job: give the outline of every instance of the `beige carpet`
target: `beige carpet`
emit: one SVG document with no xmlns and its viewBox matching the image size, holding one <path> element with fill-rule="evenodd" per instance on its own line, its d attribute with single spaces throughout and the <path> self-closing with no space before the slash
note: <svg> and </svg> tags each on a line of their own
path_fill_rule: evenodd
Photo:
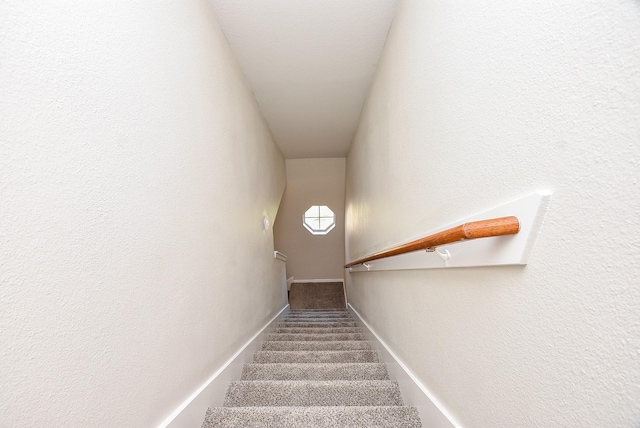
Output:
<svg viewBox="0 0 640 428">
<path fill-rule="evenodd" d="M 296 428 L 300 427 L 331 428 L 343 427 L 356 428 L 421 428 L 418 408 L 405 406 L 397 382 L 390 378 L 386 364 L 380 362 L 378 353 L 371 349 L 371 345 L 350 313 L 343 308 L 339 310 L 291 310 L 280 322 L 274 333 L 268 334 L 261 351 L 256 352 L 252 363 L 245 364 L 240 379 L 229 384 L 223 407 L 208 408 L 202 428 L 258 427 L 267 428 Z M 338 289 L 334 286 L 321 290 Z M 321 288 L 314 285 L 310 289 Z"/>
<path fill-rule="evenodd" d="M 344 295 L 343 284 L 340 282 L 328 282 L 326 283 L 293 283 L 290 288 L 289 301 L 291 310 L 306 309 L 346 309 L 346 304 Z"/>
</svg>

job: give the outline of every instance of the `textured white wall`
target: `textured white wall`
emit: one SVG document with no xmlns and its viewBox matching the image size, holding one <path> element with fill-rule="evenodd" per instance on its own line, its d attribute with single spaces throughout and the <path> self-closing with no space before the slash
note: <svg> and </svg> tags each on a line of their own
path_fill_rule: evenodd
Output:
<svg viewBox="0 0 640 428">
<path fill-rule="evenodd" d="M 115 4 L 95 1 L 32 2 L 6 1 L 0 7 L 0 288 L 0 426 L 130 427 L 157 425 L 212 374 L 286 302 L 273 250 L 272 234 L 261 230 L 262 214 L 274 218 L 285 183 L 285 164 L 205 0 L 158 1 L 134 0 Z"/>
<path fill-rule="evenodd" d="M 288 256 L 286 265 L 287 277 L 293 276 L 295 280 L 310 279 L 342 279 L 344 274 L 344 257 L 345 251 L 344 222 L 345 174 L 346 158 L 323 158 L 319 159 L 286 159 L 287 184 L 274 228 L 275 248 Z M 313 205 L 325 205 L 330 207 L 336 215 L 336 227 L 326 235 L 312 235 L 302 224 L 302 217 L 306 210 Z"/>
<path fill-rule="evenodd" d="M 638 261 L 640 257 L 640 7 L 637 1 L 464 2 L 406 0 L 400 4 L 347 163 L 347 259 L 353 259 L 430 229 L 537 190 L 551 188 L 555 194 L 528 266 L 350 274 L 349 300 L 384 339 L 464 426 L 636 426 L 640 418 L 640 298 Z"/>
</svg>

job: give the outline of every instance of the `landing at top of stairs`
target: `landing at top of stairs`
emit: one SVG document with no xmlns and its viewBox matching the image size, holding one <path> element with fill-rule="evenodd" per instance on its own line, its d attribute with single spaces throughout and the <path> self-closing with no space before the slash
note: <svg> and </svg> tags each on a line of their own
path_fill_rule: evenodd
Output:
<svg viewBox="0 0 640 428">
<path fill-rule="evenodd" d="M 291 310 L 306 309 L 345 309 L 346 305 L 343 282 L 328 282 L 318 283 L 310 282 L 308 283 L 295 283 L 291 284 L 289 296 L 289 302 Z"/>
</svg>

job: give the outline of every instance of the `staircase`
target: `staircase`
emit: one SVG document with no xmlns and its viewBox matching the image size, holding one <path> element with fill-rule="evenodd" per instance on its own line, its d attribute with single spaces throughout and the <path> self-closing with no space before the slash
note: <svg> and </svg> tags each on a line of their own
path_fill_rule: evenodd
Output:
<svg viewBox="0 0 640 428">
<path fill-rule="evenodd" d="M 276 329 L 263 344 L 262 350 L 255 353 L 253 363 L 244 365 L 241 380 L 230 383 L 223 406 L 208 408 L 202 428 L 229 427 L 421 427 L 417 408 L 404 406 L 397 383 L 389 379 L 386 365 L 379 362 L 377 353 L 372 349 L 354 320 L 346 310 L 295 310 L 289 312 Z"/>
</svg>

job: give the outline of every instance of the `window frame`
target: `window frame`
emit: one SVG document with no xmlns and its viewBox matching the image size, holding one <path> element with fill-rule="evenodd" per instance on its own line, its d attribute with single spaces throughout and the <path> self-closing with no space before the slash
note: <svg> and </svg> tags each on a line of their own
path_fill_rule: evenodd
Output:
<svg viewBox="0 0 640 428">
<path fill-rule="evenodd" d="M 302 214 L 302 225 L 313 235 L 318 236 L 322 236 L 326 235 L 336 227 L 336 216 L 334 211 L 326 205 L 312 205 Z M 324 228 L 318 228 L 323 222 L 323 220 L 331 219 L 331 224 L 330 224 Z M 312 222 L 310 221 L 316 220 L 318 225 L 317 228 L 306 221 Z M 313 209 L 317 209 L 317 215 L 308 215 Z M 327 215 L 326 211 L 330 212 L 332 214 Z"/>
</svg>

